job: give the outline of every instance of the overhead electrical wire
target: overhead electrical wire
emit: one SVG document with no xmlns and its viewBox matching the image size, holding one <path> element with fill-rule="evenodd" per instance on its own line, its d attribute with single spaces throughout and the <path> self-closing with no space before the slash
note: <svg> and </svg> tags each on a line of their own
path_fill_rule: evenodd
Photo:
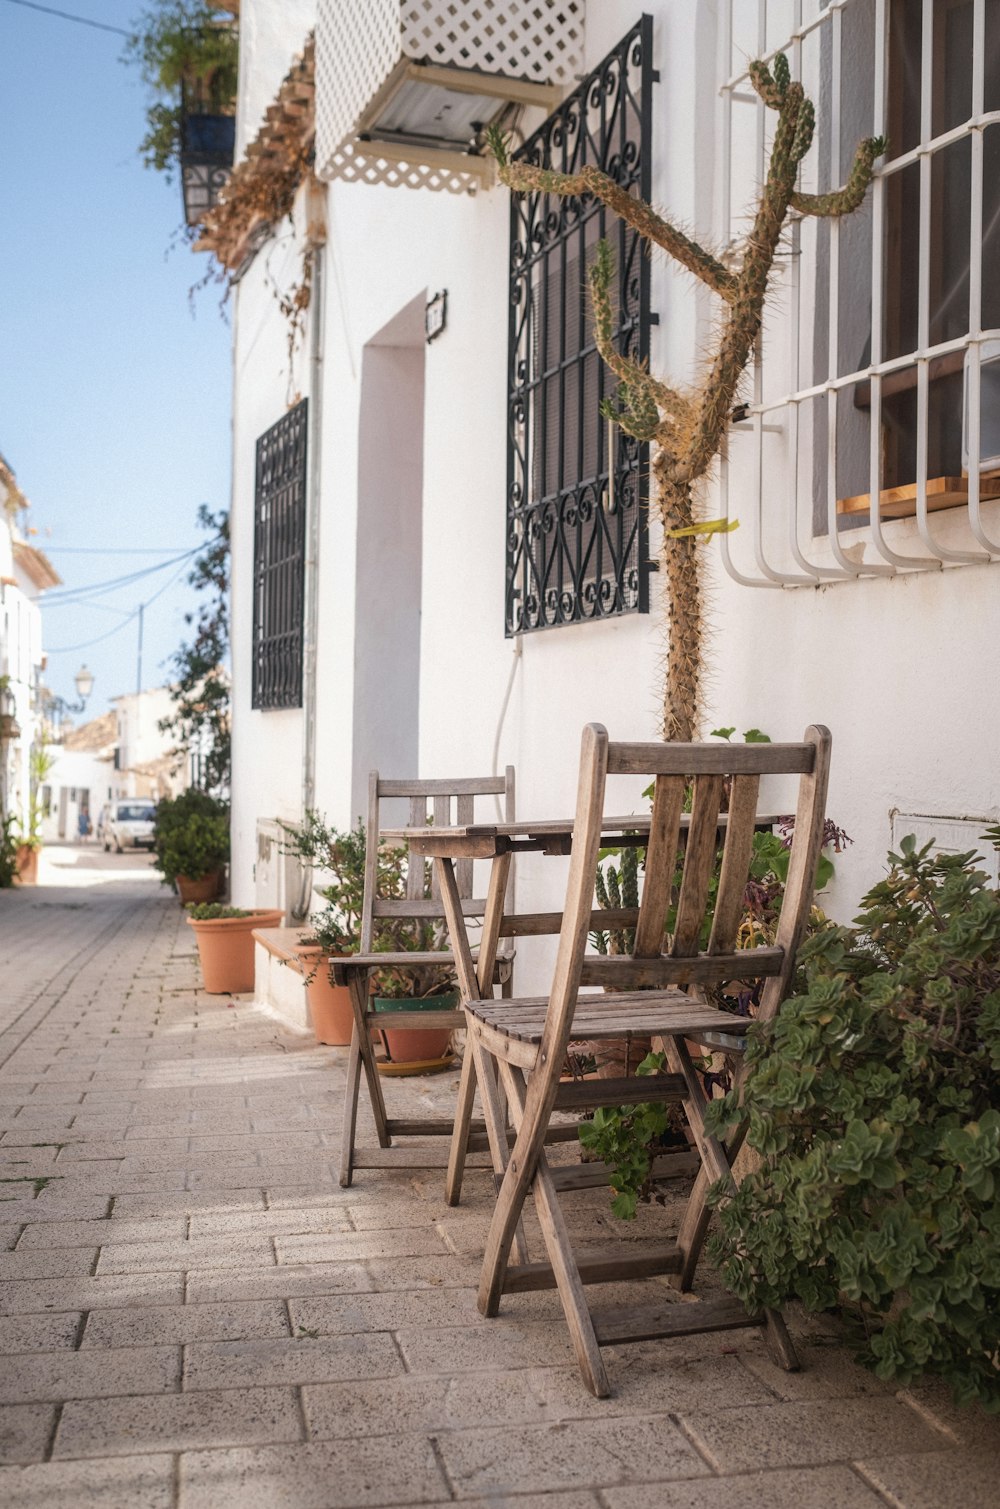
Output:
<svg viewBox="0 0 1000 1509">
<path fill-rule="evenodd" d="M 102 582 L 88 584 L 47 592 L 44 601 L 45 608 L 75 604 L 84 604 L 96 597 L 126 587 L 179 563 L 183 565 L 204 548 L 200 545 L 150 567 Z"/>
<path fill-rule="evenodd" d="M 122 622 L 103 634 L 87 641 L 69 646 L 47 649 L 47 653 L 51 655 L 74 652 L 88 648 L 107 639 L 118 633 L 132 622 L 180 579 L 183 572 L 183 568 L 161 586 L 149 599 L 138 605 Z"/>
<path fill-rule="evenodd" d="M 38 3 L 34 0 L 8 0 L 8 2 L 44 14 L 129 38 L 132 34 L 128 30 L 114 25 L 98 21 L 91 18 L 68 12 Z"/>
<path fill-rule="evenodd" d="M 44 548 L 46 554 L 64 553 L 110 555 L 179 555 L 179 547 L 77 547 L 46 544 Z"/>
</svg>

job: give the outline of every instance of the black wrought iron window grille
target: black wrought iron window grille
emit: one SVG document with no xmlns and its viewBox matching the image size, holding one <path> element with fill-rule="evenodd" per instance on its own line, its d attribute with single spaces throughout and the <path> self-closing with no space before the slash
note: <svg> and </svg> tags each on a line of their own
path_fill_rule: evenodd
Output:
<svg viewBox="0 0 1000 1509">
<path fill-rule="evenodd" d="M 615 256 L 619 349 L 634 360 L 649 361 L 649 263 L 638 236 L 590 195 L 566 199 L 541 193 L 511 196 L 506 577 L 506 631 L 509 635 L 647 610 L 649 561 L 647 517 L 648 448 L 602 418 L 598 407 L 616 386 L 595 349 L 586 278 L 599 239 L 609 239 Z M 515 156 L 569 174 L 590 163 L 601 168 L 628 190 L 649 201 L 651 187 L 652 19 L 645 15 Z"/>
<path fill-rule="evenodd" d="M 302 697 L 304 564 L 307 472 L 307 400 L 302 400 L 256 441 L 253 613 L 252 707 L 265 710 L 301 707 Z"/>
</svg>

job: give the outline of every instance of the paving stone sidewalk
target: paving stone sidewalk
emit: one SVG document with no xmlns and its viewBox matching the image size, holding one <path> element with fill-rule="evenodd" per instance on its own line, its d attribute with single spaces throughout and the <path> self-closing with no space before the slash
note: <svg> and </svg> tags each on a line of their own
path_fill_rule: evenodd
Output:
<svg viewBox="0 0 1000 1509">
<path fill-rule="evenodd" d="M 66 1509 L 328 1509 L 458 1503 L 476 1509 L 955 1509 L 1000 1503 L 996 1466 L 1000 1425 L 953 1409 L 939 1390 L 894 1391 L 855 1366 L 843 1344 L 814 1321 L 792 1318 L 806 1367 L 794 1376 L 772 1367 L 755 1332 L 688 1338 L 607 1352 L 615 1397 L 597 1402 L 581 1386 L 554 1296 L 529 1294 L 506 1301 L 503 1319 L 486 1323 L 475 1310 L 475 1287 L 490 1205 L 486 1175 L 470 1173 L 463 1207 L 447 1209 L 438 1171 L 361 1172 L 347 1192 L 336 1183 L 344 1061 L 251 1003 L 201 993 L 190 931 L 142 861 L 59 848 L 47 851 L 39 888 L 0 895 L 0 1461 L 0 1504 Z M 575 1196 L 570 1225 L 593 1238 L 631 1240 L 671 1221 L 671 1211 L 645 1212 L 633 1232 L 611 1222 L 605 1191 Z M 455 1075 L 388 1086 L 415 1110 L 451 1104 Z"/>
</svg>

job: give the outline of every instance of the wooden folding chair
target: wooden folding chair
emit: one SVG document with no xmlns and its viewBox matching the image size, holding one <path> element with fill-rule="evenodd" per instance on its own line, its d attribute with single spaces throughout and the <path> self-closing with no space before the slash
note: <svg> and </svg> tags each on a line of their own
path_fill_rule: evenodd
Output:
<svg viewBox="0 0 1000 1509">
<path fill-rule="evenodd" d="M 376 1015 L 370 1005 L 370 975 L 380 967 L 401 970 L 427 964 L 454 964 L 451 952 L 415 953 L 373 952 L 380 919 L 444 918 L 437 875 L 433 874 L 428 898 L 426 859 L 412 853 L 407 857 L 406 898 L 382 898 L 377 895 L 378 853 L 383 827 L 382 802 L 408 800 L 408 827 L 422 827 L 432 822 L 435 828 L 474 822 L 476 798 L 500 798 L 504 821 L 514 822 L 515 787 L 514 768 L 508 765 L 503 776 L 459 779 L 395 780 L 381 778 L 377 770 L 370 773 L 366 839 L 366 864 L 359 954 L 332 961 L 335 982 L 349 986 L 354 1016 L 344 1111 L 340 1184 L 349 1187 L 356 1168 L 445 1166 L 441 1149 L 393 1150 L 393 1138 L 452 1135 L 453 1118 L 392 1118 L 387 1115 L 372 1033 L 381 1027 L 422 1029 L 461 1028 L 466 1024 L 462 1009 L 436 1012 L 408 1010 L 404 1000 L 394 1010 Z M 483 919 L 487 901 L 473 897 L 473 861 L 467 860 L 455 867 L 462 918 Z M 376 1150 L 356 1147 L 357 1112 L 362 1075 L 366 1083 L 379 1146 Z M 492 978 L 509 992 L 512 969 L 512 953 L 497 958 Z M 475 1151 L 488 1148 L 483 1122 L 473 1127 L 470 1148 Z"/>
<path fill-rule="evenodd" d="M 704 1130 L 705 1095 L 685 1040 L 734 1031 L 734 1017 L 698 999 L 697 987 L 733 979 L 766 978 L 759 1015 L 771 1019 L 790 988 L 797 951 L 809 912 L 823 830 L 831 737 L 825 727 L 809 727 L 801 744 L 614 744 L 599 724 L 585 728 L 571 862 L 551 990 L 547 998 L 476 1000 L 476 979 L 467 957 L 459 961 L 471 1047 L 480 1087 L 501 1081 L 517 1135 L 509 1154 L 498 1124 L 490 1136 L 500 1191 L 486 1246 L 478 1303 L 483 1315 L 496 1316 L 502 1294 L 546 1287 L 558 1289 L 584 1380 L 598 1398 L 610 1393 L 601 1345 L 762 1324 L 772 1353 L 789 1370 L 798 1364 L 780 1314 L 749 1315 L 735 1300 L 673 1304 L 667 1295 L 651 1309 L 626 1307 L 592 1315 L 583 1292 L 585 1283 L 668 1274 L 675 1288 L 689 1290 L 708 1225 L 707 1190 L 718 1179 L 728 1179 L 743 1132 L 723 1144 Z M 577 1261 L 559 1205 L 558 1190 L 573 1187 L 572 1171 L 550 1166 L 544 1143 L 552 1112 L 641 1101 L 680 1103 L 701 1165 L 674 1244 L 627 1257 L 616 1248 Z M 653 810 L 632 955 L 586 956 L 607 774 L 654 775 Z M 735 949 L 748 875 L 760 778 L 768 774 L 799 774 L 800 784 L 785 896 L 775 946 Z M 560 1084 L 569 1039 L 650 1036 L 663 1042 L 669 1075 Z M 520 1215 L 531 1192 L 549 1260 L 527 1262 Z M 710 937 L 701 947 L 720 832 L 720 805 L 726 776 L 731 778 L 724 845 Z M 674 890 L 682 810 L 688 780 L 693 781 L 693 800 L 679 892 Z M 486 1116 L 498 1117 L 494 1095 L 482 1095 Z M 612 987 L 614 994 L 580 994 L 587 984 Z M 664 932 L 672 906 L 676 906 L 672 933 Z"/>
</svg>

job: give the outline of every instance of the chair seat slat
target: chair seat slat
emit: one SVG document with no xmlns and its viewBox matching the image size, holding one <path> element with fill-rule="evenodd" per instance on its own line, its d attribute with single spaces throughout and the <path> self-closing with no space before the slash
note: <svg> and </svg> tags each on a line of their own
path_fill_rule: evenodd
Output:
<svg viewBox="0 0 1000 1509">
<path fill-rule="evenodd" d="M 734 1033 L 744 1025 L 743 1019 L 694 1001 L 682 992 L 636 992 L 597 997 L 579 997 L 573 1017 L 573 1040 L 582 1040 L 594 1037 L 681 1036 L 689 1033 L 713 1031 Z M 547 998 L 539 997 L 477 1002 L 466 1006 L 468 1016 L 523 1043 L 541 1042 L 546 1016 Z"/>
</svg>

